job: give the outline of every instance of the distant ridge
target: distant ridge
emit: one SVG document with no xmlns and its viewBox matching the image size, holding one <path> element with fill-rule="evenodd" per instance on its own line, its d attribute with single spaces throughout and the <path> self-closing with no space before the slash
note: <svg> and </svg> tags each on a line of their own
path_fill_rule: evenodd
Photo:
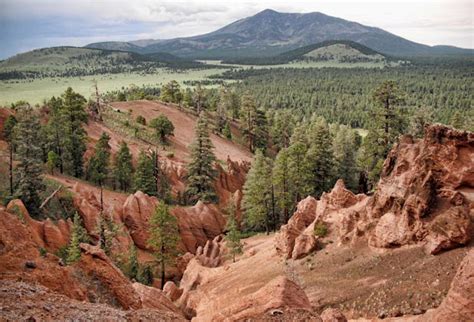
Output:
<svg viewBox="0 0 474 322">
<path fill-rule="evenodd" d="M 203 59 L 224 59 L 244 57 L 270 57 L 297 48 L 330 40 L 343 40 L 352 41 L 384 54 L 392 56 L 466 55 L 474 55 L 474 50 L 458 48 L 451 46 L 430 46 L 410 41 L 378 28 L 367 26 L 354 22 L 316 12 L 308 13 L 282 13 L 270 9 L 266 9 L 252 16 L 238 20 L 213 32 L 197 36 L 163 40 L 139 40 L 131 42 L 103 42 L 86 45 L 90 48 L 130 50 L 140 53 L 167 52 L 178 56 Z"/>
</svg>

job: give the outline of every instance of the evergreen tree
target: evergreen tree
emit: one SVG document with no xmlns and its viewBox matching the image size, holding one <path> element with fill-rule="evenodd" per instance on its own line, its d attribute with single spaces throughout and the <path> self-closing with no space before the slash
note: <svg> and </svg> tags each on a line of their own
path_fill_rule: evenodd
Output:
<svg viewBox="0 0 474 322">
<path fill-rule="evenodd" d="M 9 115 L 5 121 L 3 131 L 3 136 L 8 144 L 9 160 L 9 181 L 10 195 L 14 195 L 13 174 L 13 157 L 15 148 L 14 131 L 15 127 L 17 123 L 17 119 L 13 115 Z"/>
<path fill-rule="evenodd" d="M 49 151 L 47 157 L 47 166 L 52 176 L 53 174 L 54 176 L 54 171 L 58 164 L 59 158 L 57 154 L 53 151 Z"/>
<path fill-rule="evenodd" d="M 101 187 L 103 186 L 108 175 L 109 171 L 110 153 L 111 155 L 109 143 L 110 137 L 107 133 L 103 132 L 96 144 L 95 149 L 94 155 L 90 158 L 87 169 L 86 178 L 93 181 Z"/>
<path fill-rule="evenodd" d="M 243 136 L 247 143 L 248 147 L 251 152 L 255 152 L 256 131 L 257 109 L 254 100 L 252 96 L 246 94 L 242 97 L 241 106 L 241 124 Z"/>
<path fill-rule="evenodd" d="M 247 228 L 254 230 L 264 230 L 269 231 L 271 192 L 271 167 L 268 160 L 260 150 L 256 150 L 255 157 L 252 166 L 247 175 L 246 181 L 243 188 L 243 196 L 242 203 L 245 214 L 245 223 Z"/>
<path fill-rule="evenodd" d="M 133 172 L 132 157 L 128 146 L 125 141 L 122 141 L 119 150 L 116 155 L 115 159 L 114 174 L 115 182 L 117 182 L 120 190 L 124 191 L 128 191 L 132 185 L 132 176 Z"/>
<path fill-rule="evenodd" d="M 233 262 L 235 262 L 235 255 L 242 253 L 242 245 L 240 241 L 241 239 L 241 233 L 238 227 L 236 216 L 236 211 L 235 202 L 232 197 L 229 201 L 226 211 L 228 215 L 227 220 L 227 226 L 226 224 L 227 233 L 225 237 Z"/>
<path fill-rule="evenodd" d="M 194 89 L 192 98 L 193 102 L 195 108 L 197 113 L 200 114 L 204 107 L 206 96 L 205 90 L 202 87 L 200 83 L 198 83 L 196 87 Z"/>
<path fill-rule="evenodd" d="M 433 122 L 433 114 L 432 110 L 426 107 L 421 107 L 417 109 L 416 110 L 413 115 L 410 122 L 409 133 L 415 137 L 416 138 L 422 138 L 424 135 L 424 129 L 425 127 Z"/>
<path fill-rule="evenodd" d="M 340 125 L 334 140 L 333 145 L 336 175 L 336 179 L 340 178 L 343 179 L 347 188 L 356 191 L 357 189 L 357 180 L 356 151 L 357 151 L 356 142 L 355 131 L 344 125 Z"/>
<path fill-rule="evenodd" d="M 277 206 L 280 212 L 280 223 L 286 223 L 289 219 L 291 210 L 293 206 L 294 202 L 290 188 L 293 185 L 290 181 L 289 173 L 288 154 L 288 149 L 284 148 L 279 151 L 275 160 L 272 172 L 272 179 L 274 188 L 274 192 Z"/>
<path fill-rule="evenodd" d="M 174 80 L 172 80 L 162 87 L 160 96 L 160 100 L 165 101 L 163 102 L 168 102 L 180 104 L 183 98 L 180 88 L 180 86 L 178 82 Z"/>
<path fill-rule="evenodd" d="M 228 122 L 227 120 L 223 129 L 222 133 L 226 139 L 232 140 L 232 134 L 230 124 L 229 120 Z"/>
<path fill-rule="evenodd" d="M 267 120 L 265 113 L 263 110 L 257 110 L 255 122 L 255 148 L 261 150 L 265 152 L 268 145 L 269 137 L 268 123 Z"/>
<path fill-rule="evenodd" d="M 274 119 L 272 123 L 271 129 L 270 131 L 273 143 L 278 150 L 289 147 L 291 137 L 293 132 L 294 126 L 294 122 L 292 114 L 289 111 L 286 110 L 282 111 L 277 111 L 274 115 Z"/>
<path fill-rule="evenodd" d="M 80 178 L 83 173 L 83 156 L 86 150 L 86 133 L 82 126 L 83 124 L 87 122 L 87 115 L 85 108 L 86 99 L 81 95 L 75 92 L 69 87 L 62 96 L 61 119 L 64 129 L 64 160 L 66 172 Z"/>
<path fill-rule="evenodd" d="M 167 137 L 172 136 L 174 131 L 174 126 L 172 122 L 164 115 L 161 115 L 151 120 L 149 126 L 154 129 L 155 129 L 156 133 L 156 137 L 157 137 L 163 145 L 167 142 Z"/>
<path fill-rule="evenodd" d="M 177 219 L 170 213 L 167 205 L 163 202 L 159 202 L 155 210 L 150 219 L 149 228 L 150 237 L 148 241 L 149 246 L 154 249 L 154 254 L 160 266 L 161 280 L 161 288 L 162 290 L 165 283 L 165 275 L 166 266 L 173 264 L 176 258 L 179 254 L 178 250 L 179 236 L 179 229 Z"/>
<path fill-rule="evenodd" d="M 52 97 L 48 102 L 47 105 L 49 108 L 49 115 L 48 122 L 46 126 L 46 131 L 48 143 L 49 150 L 54 152 L 58 158 L 57 162 L 58 162 L 59 169 L 61 174 L 64 172 L 64 156 L 63 156 L 65 141 L 65 132 L 63 115 L 61 114 L 63 105 L 63 101 L 59 98 Z"/>
<path fill-rule="evenodd" d="M 74 216 L 73 224 L 70 241 L 67 250 L 67 254 L 66 261 L 69 265 L 79 260 L 81 255 L 81 252 L 79 244 L 83 242 L 84 236 L 84 229 L 81 222 L 80 218 L 77 211 Z"/>
<path fill-rule="evenodd" d="M 151 153 L 151 158 L 154 164 L 153 171 L 153 175 L 156 188 L 156 196 L 161 199 L 167 202 L 171 201 L 170 186 L 168 179 L 165 173 L 159 160 L 158 150 L 156 150 Z"/>
<path fill-rule="evenodd" d="M 312 126 L 309 140 L 310 142 L 310 147 L 306 156 L 306 161 L 310 174 L 310 193 L 316 196 L 320 196 L 324 191 L 328 191 L 333 186 L 334 182 L 333 168 L 334 164 L 333 160 L 332 141 L 328 126 L 324 119 L 318 119 Z"/>
<path fill-rule="evenodd" d="M 190 145 L 191 159 L 188 164 L 187 187 L 185 193 L 189 201 L 194 202 L 198 200 L 205 202 L 217 201 L 217 197 L 214 186 L 214 179 L 216 175 L 216 172 L 214 168 L 214 163 L 216 160 L 213 150 L 213 145 L 209 136 L 207 119 L 202 112 L 197 122 L 195 138 L 194 142 Z"/>
<path fill-rule="evenodd" d="M 15 128 L 15 144 L 17 147 L 17 154 L 20 162 L 16 169 L 18 180 L 15 195 L 22 200 L 31 215 L 39 215 L 39 207 L 41 202 L 39 193 L 45 189 L 42 179 L 41 149 L 38 145 L 39 141 L 38 137 L 40 130 L 39 116 L 29 107 L 25 107 L 21 109 L 19 121 Z"/>
<path fill-rule="evenodd" d="M 139 190 L 149 195 L 157 195 L 157 187 L 155 182 L 154 171 L 154 164 L 152 159 L 147 156 L 145 152 L 141 151 L 139 155 L 134 179 L 135 186 L 135 190 Z"/>
</svg>

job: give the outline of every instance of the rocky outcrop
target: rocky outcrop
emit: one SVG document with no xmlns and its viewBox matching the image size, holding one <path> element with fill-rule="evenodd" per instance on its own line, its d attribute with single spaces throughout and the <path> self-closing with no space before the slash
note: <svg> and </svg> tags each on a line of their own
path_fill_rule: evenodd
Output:
<svg viewBox="0 0 474 322">
<path fill-rule="evenodd" d="M 299 203 L 296 211 L 287 224 L 282 226 L 279 233 L 275 236 L 275 241 L 277 252 L 287 258 L 299 259 L 305 256 L 317 248 L 318 238 L 315 234 L 314 228 L 316 224 L 324 226 L 327 230 L 335 239 L 341 243 L 354 240 L 360 233 L 366 229 L 364 222 L 358 221 L 365 216 L 365 206 L 367 201 L 367 197 L 363 195 L 356 195 L 346 189 L 342 180 L 338 180 L 331 192 L 323 194 L 319 201 L 312 197 L 308 197 Z"/>
<path fill-rule="evenodd" d="M 143 321 L 186 321 L 181 315 L 168 310 L 142 308 L 137 310 L 125 310 L 119 309 L 103 304 L 75 300 L 44 287 L 35 283 L 30 283 L 6 280 L 0 280 L 0 294 L 2 294 L 2 308 L 0 312 L 0 319 L 7 321 L 24 321 L 28 320 L 35 321 Z"/>
<path fill-rule="evenodd" d="M 42 247 L 53 252 L 57 251 L 62 247 L 68 244 L 69 241 L 72 224 L 71 220 L 65 220 L 61 219 L 54 223 L 49 219 L 42 221 L 32 219 L 22 201 L 18 199 L 14 199 L 8 203 L 6 210 L 12 214 L 16 215 L 20 220 L 31 228 L 31 236 L 35 242 Z"/>
<path fill-rule="evenodd" d="M 279 233 L 275 239 L 277 251 L 287 258 L 297 259 L 303 257 L 315 249 L 314 226 L 319 225 L 326 227 L 329 239 L 340 244 L 357 242 L 362 239 L 367 239 L 370 246 L 381 248 L 389 248 L 418 243 L 425 245 L 426 252 L 433 254 L 452 248 L 467 244 L 473 235 L 474 207 L 474 134 L 466 131 L 460 131 L 441 125 L 433 125 L 426 129 L 425 138 L 421 140 L 414 140 L 409 136 L 402 137 L 385 160 L 380 180 L 373 196 L 355 195 L 344 187 L 343 181 L 339 180 L 331 192 L 321 196 L 320 201 L 309 197 L 298 204 L 297 210 L 286 226 L 282 226 Z"/>
<path fill-rule="evenodd" d="M 394 147 L 385 161 L 381 177 L 374 195 L 369 204 L 368 213 L 375 224 L 375 228 L 369 236 L 369 244 L 376 247 L 395 247 L 424 241 L 427 245 L 427 251 L 432 254 L 467 243 L 471 237 L 472 221 L 470 214 L 471 203 L 463 194 L 463 188 L 474 188 L 474 134 L 438 125 L 427 127 L 424 139 L 415 141 L 409 136 L 402 137 L 399 143 Z"/>
<path fill-rule="evenodd" d="M 169 299 L 174 302 L 175 301 L 182 295 L 183 290 L 178 288 L 174 282 L 173 281 L 170 281 L 166 282 L 163 288 L 163 294 Z"/>
<path fill-rule="evenodd" d="M 168 312 L 172 312 L 178 316 L 183 317 L 182 313 L 165 295 L 162 291 L 156 288 L 147 286 L 140 283 L 133 283 L 133 288 L 138 295 L 141 302 L 141 307 L 144 308 L 156 309 L 162 311 Z"/>
<path fill-rule="evenodd" d="M 104 252 L 97 246 L 81 243 L 80 246 L 82 251 L 82 255 L 79 262 L 74 265 L 83 273 L 83 278 L 86 284 L 88 284 L 90 289 L 93 289 L 96 294 L 107 303 L 113 306 L 117 306 L 126 309 L 137 309 L 142 307 L 142 303 L 140 298 L 137 293 L 132 291 L 132 284 L 122 272 L 118 269 Z"/>
<path fill-rule="evenodd" d="M 311 312 L 311 305 L 305 293 L 297 284 L 283 276 L 279 276 L 271 281 L 254 293 L 237 300 L 235 304 L 223 310 L 219 316 L 212 319 L 215 321 L 224 321 L 228 317 L 232 317 L 233 320 L 243 320 L 250 319 L 268 312 L 272 310 L 288 308 L 293 309 L 303 309 Z"/>
<path fill-rule="evenodd" d="M 315 220 L 316 214 L 316 208 L 318 203 L 316 199 L 312 197 L 307 197 L 298 204 L 297 209 L 286 225 L 284 225 L 280 228 L 280 232 L 275 236 L 276 248 L 277 252 L 287 258 L 291 258 L 296 238 Z"/>
<path fill-rule="evenodd" d="M 219 266 L 222 260 L 222 255 L 225 249 L 223 246 L 222 241 L 223 239 L 221 234 L 212 240 L 207 241 L 204 247 L 199 246 L 196 252 L 196 256 L 195 257 L 202 266 L 209 267 L 215 267 Z"/>
</svg>

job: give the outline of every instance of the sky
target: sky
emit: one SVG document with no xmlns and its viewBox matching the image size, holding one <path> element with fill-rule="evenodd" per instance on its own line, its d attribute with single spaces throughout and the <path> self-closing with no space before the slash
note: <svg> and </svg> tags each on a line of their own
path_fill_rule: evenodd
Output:
<svg viewBox="0 0 474 322">
<path fill-rule="evenodd" d="M 250 16 L 268 8 L 283 12 L 294 12 L 303 13 L 315 11 L 368 25 L 377 27 L 413 41 L 430 45 L 452 45 L 467 48 L 474 48 L 474 0 L 364 0 L 360 1 L 340 0 L 261 0 L 257 1 L 193 0 L 189 1 L 147 0 L 0 0 L 0 59 L 4 59 L 18 53 L 38 48 L 63 45 L 82 46 L 92 42 L 105 41 L 125 41 L 141 39 L 163 39 L 196 35 L 213 31 L 236 20 Z"/>
</svg>

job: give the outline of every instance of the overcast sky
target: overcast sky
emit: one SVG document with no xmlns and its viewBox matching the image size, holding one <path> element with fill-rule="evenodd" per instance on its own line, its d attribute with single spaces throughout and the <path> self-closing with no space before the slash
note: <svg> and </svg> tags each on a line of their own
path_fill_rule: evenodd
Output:
<svg viewBox="0 0 474 322">
<path fill-rule="evenodd" d="M 109 40 L 131 40 L 152 38 L 159 39 L 196 35 L 212 31 L 238 19 L 246 17 L 268 8 L 283 12 L 311 12 L 316 11 L 364 24 L 381 28 L 410 40 L 430 45 L 444 44 L 474 49 L 474 0 L 365 0 L 361 1 L 339 0 L 261 0 L 257 1 L 193 0 L 189 1 L 143 0 L 0 0 L 0 59 L 36 48 L 63 45 L 81 46 L 93 42 Z"/>
</svg>

